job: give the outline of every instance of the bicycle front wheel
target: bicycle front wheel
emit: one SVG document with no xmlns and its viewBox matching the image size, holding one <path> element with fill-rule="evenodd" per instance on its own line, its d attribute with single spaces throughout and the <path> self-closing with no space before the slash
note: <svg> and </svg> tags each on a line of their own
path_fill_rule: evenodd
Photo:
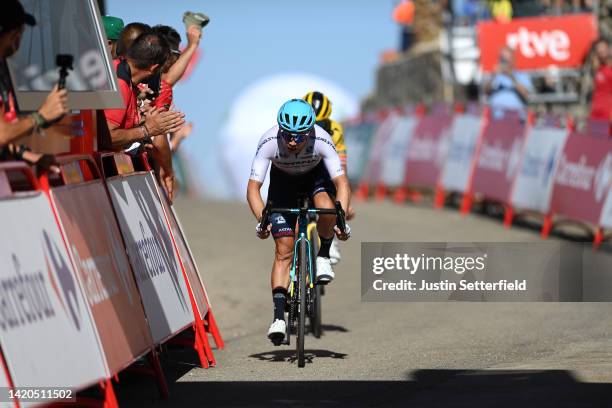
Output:
<svg viewBox="0 0 612 408">
<path fill-rule="evenodd" d="M 320 338 L 322 333 L 321 322 L 321 316 L 322 310 L 321 303 L 322 299 L 321 297 L 322 293 L 321 289 L 322 285 L 315 285 L 313 291 L 311 291 L 311 302 L 314 302 L 311 306 L 310 325 L 311 331 L 315 338 Z M 315 260 L 319 250 L 319 243 L 318 245 L 319 238 L 315 228 L 311 229 L 310 242 L 311 252 L 313 259 L 312 266 L 313 270 L 311 273 L 313 277 L 313 280 L 316 279 L 316 264 Z"/>
<path fill-rule="evenodd" d="M 301 239 L 299 247 L 299 269 L 298 273 L 299 299 L 298 325 L 296 346 L 298 367 L 304 367 L 305 365 L 304 349 L 305 337 L 305 322 L 307 306 L 306 303 L 306 275 L 308 271 L 307 242 L 306 239 Z"/>
</svg>

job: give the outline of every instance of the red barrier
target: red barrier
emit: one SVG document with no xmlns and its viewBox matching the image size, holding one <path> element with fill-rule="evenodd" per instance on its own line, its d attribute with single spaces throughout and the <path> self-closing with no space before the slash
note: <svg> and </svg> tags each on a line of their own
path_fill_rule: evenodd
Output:
<svg viewBox="0 0 612 408">
<path fill-rule="evenodd" d="M 559 161 L 554 177 L 553 191 L 551 201 L 551 216 L 557 216 L 587 223 L 597 228 L 596 241 L 601 241 L 600 220 L 604 203 L 609 193 L 612 183 L 612 140 L 572 132 L 568 138 Z M 547 222 L 542 232 L 543 237 L 547 237 L 553 225 Z"/>
<path fill-rule="evenodd" d="M 523 151 L 526 129 L 525 125 L 521 122 L 518 112 L 506 112 L 502 118 L 490 118 L 485 128 L 474 171 L 470 195 L 479 195 L 487 199 L 504 204 L 506 209 L 506 219 L 512 219 L 512 209 L 510 202 L 512 188 L 520 163 Z"/>
<path fill-rule="evenodd" d="M 48 194 L 52 207 L 58 216 L 60 225 L 69 244 L 69 249 L 87 298 L 89 302 L 111 375 L 114 375 L 148 353 L 152 368 L 149 373 L 157 378 L 162 397 L 167 396 L 167 387 L 163 373 L 159 368 L 157 353 L 153 349 L 153 342 L 145 316 L 141 298 L 126 254 L 125 248 L 109 198 L 94 161 L 90 156 L 61 156 L 57 159 L 60 164 L 61 174 L 51 178 L 54 187 L 49 187 L 49 176 L 44 174 L 39 181 L 43 189 Z"/>
<path fill-rule="evenodd" d="M 450 136 L 449 131 L 452 124 L 453 117 L 446 107 L 438 107 L 429 114 L 423 117 L 416 126 L 406 152 L 406 158 L 405 173 L 403 187 L 410 187 L 429 188 L 433 189 L 438 187 L 442 169 L 445 161 Z"/>
</svg>

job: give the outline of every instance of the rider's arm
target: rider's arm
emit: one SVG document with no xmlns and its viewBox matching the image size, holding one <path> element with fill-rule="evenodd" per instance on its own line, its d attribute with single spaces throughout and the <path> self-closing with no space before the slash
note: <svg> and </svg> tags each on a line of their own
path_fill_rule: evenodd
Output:
<svg viewBox="0 0 612 408">
<path fill-rule="evenodd" d="M 332 180 L 336 188 L 336 198 L 341 204 L 344 211 L 346 212 L 349 207 L 350 203 L 350 198 L 351 194 L 349 182 L 347 176 L 344 174 L 341 175 L 332 179 Z"/>
<path fill-rule="evenodd" d="M 338 154 L 340 158 L 344 172 L 347 174 L 347 151 L 345 142 L 344 138 L 343 127 L 340 123 L 332 120 L 331 123 L 332 139 L 336 148 Z"/>
<path fill-rule="evenodd" d="M 261 187 L 264 183 L 254 180 L 250 179 L 247 186 L 247 200 L 249 204 L 251 210 L 256 219 L 257 219 L 259 222 L 265 205 L 261 196 L 260 191 Z"/>
<path fill-rule="evenodd" d="M 275 140 L 267 137 L 274 133 L 267 132 L 262 137 L 259 142 L 255 156 L 253 160 L 249 179 L 247 187 L 247 200 L 255 218 L 259 221 L 261 217 L 265 205 L 261 196 L 260 190 L 266 176 L 270 162 L 270 155 L 273 154 Z"/>
<path fill-rule="evenodd" d="M 348 212 L 350 201 L 350 186 L 344 169 L 337 151 L 331 138 L 325 131 L 321 130 L 321 133 L 317 133 L 317 148 L 323 157 L 324 164 L 330 176 L 336 187 L 336 198 L 341 204 L 344 211 Z"/>
</svg>

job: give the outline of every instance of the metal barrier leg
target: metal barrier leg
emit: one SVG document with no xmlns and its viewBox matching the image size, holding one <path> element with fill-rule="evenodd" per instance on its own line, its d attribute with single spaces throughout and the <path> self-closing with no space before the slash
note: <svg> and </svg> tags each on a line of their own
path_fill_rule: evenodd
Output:
<svg viewBox="0 0 612 408">
<path fill-rule="evenodd" d="M 167 399 L 169 396 L 169 391 L 168 387 L 163 370 L 161 366 L 157 352 L 154 348 L 149 354 L 147 358 L 154 372 L 156 378 L 159 391 L 161 399 Z"/>
<path fill-rule="evenodd" d="M 216 345 L 217 349 L 224 349 L 224 342 L 222 338 L 216 323 L 212 310 L 209 309 L 207 314 L 205 318 L 205 326 L 208 332 L 212 335 Z"/>
<path fill-rule="evenodd" d="M 553 226 L 552 220 L 552 216 L 551 214 L 547 214 L 544 219 L 542 226 L 541 233 L 541 238 L 543 239 L 547 239 L 552 229 L 552 224 Z"/>
<path fill-rule="evenodd" d="M 594 237 L 593 244 L 593 246 L 596 250 L 600 246 L 603 240 L 603 230 L 601 227 L 597 227 Z"/>
<path fill-rule="evenodd" d="M 471 193 L 464 193 L 462 200 L 460 209 L 460 213 L 463 215 L 468 215 L 471 210 L 473 198 Z"/>
<path fill-rule="evenodd" d="M 119 407 L 113 387 L 111 379 L 107 379 L 103 384 L 104 395 L 104 399 L 103 408 L 117 408 Z"/>
<path fill-rule="evenodd" d="M 505 205 L 504 208 L 504 221 L 503 223 L 504 227 L 509 228 L 512 226 L 512 222 L 514 217 L 514 212 L 513 207 L 509 205 Z"/>
</svg>

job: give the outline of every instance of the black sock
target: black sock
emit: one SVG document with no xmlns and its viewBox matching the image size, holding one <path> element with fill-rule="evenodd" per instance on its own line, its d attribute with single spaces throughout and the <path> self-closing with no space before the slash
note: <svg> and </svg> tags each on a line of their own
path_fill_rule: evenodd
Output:
<svg viewBox="0 0 612 408">
<path fill-rule="evenodd" d="M 284 320 L 284 316 L 287 294 L 287 289 L 282 287 L 277 287 L 272 290 L 273 301 L 274 307 L 274 320 L 278 319 L 280 320 Z"/>
<path fill-rule="evenodd" d="M 332 237 L 327 239 L 322 237 L 320 237 L 321 245 L 317 256 L 329 258 L 330 257 L 329 252 L 331 245 L 333 241 L 333 235 Z"/>
</svg>

